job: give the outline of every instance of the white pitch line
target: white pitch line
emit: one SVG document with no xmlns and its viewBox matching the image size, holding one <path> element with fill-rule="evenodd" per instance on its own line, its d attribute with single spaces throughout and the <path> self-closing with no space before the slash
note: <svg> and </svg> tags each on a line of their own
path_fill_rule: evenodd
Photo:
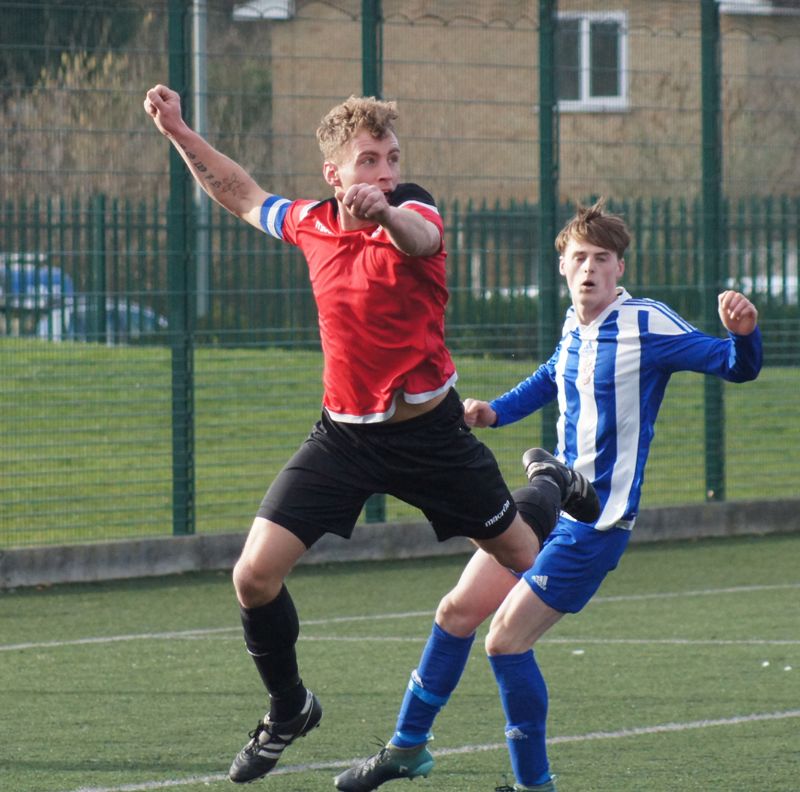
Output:
<svg viewBox="0 0 800 792">
<path fill-rule="evenodd" d="M 214 628 L 164 632 L 91 637 L 40 642 L 32 642 L 0 645 L 0 651 L 14 651 L 32 649 L 42 649 L 84 645 L 103 644 L 144 640 L 182 639 L 198 637 L 207 637 L 222 633 L 241 632 L 241 628 L 232 628 Z"/>
<path fill-rule="evenodd" d="M 547 743 L 553 745 L 601 740 L 613 740 L 718 727 L 733 726 L 761 722 L 800 718 L 800 709 L 779 712 L 761 713 L 717 719 L 707 719 L 682 723 L 670 723 L 604 732 L 592 732 L 581 735 L 565 735 L 548 738 Z M 150 792 L 195 784 L 206 784 L 228 781 L 225 774 L 145 782 L 103 787 L 81 787 L 67 792 Z M 349 766 L 362 757 L 356 757 L 348 760 L 324 762 L 281 767 L 275 770 L 270 776 L 291 775 L 306 772 L 337 769 Z M 506 742 L 463 746 L 456 748 L 433 750 L 433 755 L 437 757 L 502 750 L 506 750 Z"/>
<path fill-rule="evenodd" d="M 547 637 L 540 639 L 539 644 L 636 645 L 711 646 L 795 646 L 800 645 L 800 639 L 699 639 L 677 638 L 664 639 L 652 638 L 589 638 L 578 636 L 574 637 Z M 38 650 L 71 646 L 106 644 L 145 640 L 182 640 L 203 639 L 216 636 L 225 637 L 229 634 L 233 637 L 238 637 L 240 628 L 219 628 L 217 629 L 181 631 L 88 638 L 46 642 L 0 645 L 0 652 L 17 651 L 34 649 Z M 346 642 L 367 643 L 372 642 L 411 643 L 422 643 L 427 636 L 305 636 L 301 635 L 300 642 Z"/>
<path fill-rule="evenodd" d="M 754 585 L 689 591 L 607 596 L 598 596 L 593 598 L 590 603 L 607 603 L 661 599 L 669 599 L 683 597 L 712 596 L 723 594 L 752 593 L 757 592 L 800 588 L 800 582 L 795 583 Z"/>
<path fill-rule="evenodd" d="M 564 637 L 560 638 L 541 638 L 536 645 L 548 644 L 647 645 L 706 646 L 793 646 L 800 645 L 800 639 L 683 639 L 679 638 L 665 639 L 633 638 L 597 638 Z M 355 642 L 359 643 L 376 642 L 411 642 L 422 643 L 426 636 L 414 637 L 388 636 L 301 636 L 300 641 L 315 642 Z"/>
<path fill-rule="evenodd" d="M 572 644 L 576 643 L 622 645 L 628 644 L 635 645 L 718 646 L 791 646 L 800 645 L 800 639 L 684 639 L 680 638 L 660 639 L 636 638 L 592 638 L 570 637 L 551 637 L 541 639 L 538 643 L 559 644 Z"/>
<path fill-rule="evenodd" d="M 391 620 L 429 616 L 433 618 L 434 614 L 434 610 L 426 611 L 414 611 L 373 615 L 361 615 L 334 617 L 322 619 L 318 619 L 302 620 L 302 627 L 308 626 L 323 625 L 339 623 L 381 620 Z"/>
<path fill-rule="evenodd" d="M 57 648 L 67 646 L 99 644 L 145 640 L 162 640 L 204 638 L 209 636 L 225 634 L 241 635 L 242 629 L 240 625 L 236 627 L 204 628 L 148 633 L 127 634 L 112 636 L 101 636 L 42 642 L 32 642 L 0 645 L 0 651 L 15 651 L 29 649 Z M 334 617 L 326 619 L 306 620 L 301 623 L 303 627 L 311 625 L 317 626 L 350 622 L 382 621 L 433 615 L 431 611 L 419 611 L 369 616 L 365 615 Z"/>
<path fill-rule="evenodd" d="M 29 642 L 13 644 L 0 644 L 0 652 L 55 648 L 80 645 L 103 644 L 143 640 L 164 640 L 201 638 L 213 635 L 234 634 L 241 634 L 241 627 L 235 627 L 192 629 L 187 630 L 91 637 L 41 642 Z M 800 583 L 788 583 L 784 584 L 744 586 L 681 592 L 669 592 L 637 595 L 601 596 L 595 597 L 590 604 L 616 603 L 629 601 L 652 600 L 725 594 L 733 594 L 792 589 L 800 589 Z M 302 627 L 358 622 L 371 622 L 433 616 L 433 611 L 410 611 L 406 612 L 366 615 L 360 615 L 333 617 L 322 619 L 302 620 Z"/>
</svg>

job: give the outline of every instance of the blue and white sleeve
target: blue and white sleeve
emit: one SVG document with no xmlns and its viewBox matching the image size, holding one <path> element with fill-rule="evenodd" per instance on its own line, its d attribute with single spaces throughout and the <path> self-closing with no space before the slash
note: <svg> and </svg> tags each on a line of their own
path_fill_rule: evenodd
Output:
<svg viewBox="0 0 800 792">
<path fill-rule="evenodd" d="M 541 365 L 533 374 L 513 388 L 490 402 L 491 407 L 497 413 L 497 420 L 493 427 L 499 427 L 523 419 L 554 399 L 557 393 L 553 363 L 552 357 L 550 362 Z"/>
<path fill-rule="evenodd" d="M 278 239 L 284 240 L 284 221 L 288 210 L 292 203 L 292 201 L 277 195 L 270 195 L 263 203 L 261 208 L 260 223 L 262 228 L 265 232 Z"/>
<path fill-rule="evenodd" d="M 707 335 L 688 323 L 670 308 L 662 303 L 650 300 L 632 300 L 627 304 L 635 304 L 640 307 L 638 321 L 643 340 L 642 355 L 644 360 L 666 372 L 691 371 L 718 376 L 730 382 L 745 382 L 756 378 L 762 365 L 762 344 L 760 331 L 757 326 L 752 334 L 745 336 L 728 333 L 728 338 L 720 338 Z"/>
<path fill-rule="evenodd" d="M 647 352 L 661 368 L 671 372 L 680 371 L 691 371 L 718 376 L 727 381 L 740 383 L 755 379 L 761 369 L 763 354 L 760 330 L 757 326 L 753 333 L 744 337 L 730 333 L 727 338 L 718 338 L 709 336 L 695 329 L 689 333 L 679 336 L 650 336 Z"/>
</svg>

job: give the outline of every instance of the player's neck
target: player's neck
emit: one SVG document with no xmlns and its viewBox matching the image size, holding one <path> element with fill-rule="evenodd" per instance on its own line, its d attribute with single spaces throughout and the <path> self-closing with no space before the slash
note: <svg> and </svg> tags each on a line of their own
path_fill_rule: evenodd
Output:
<svg viewBox="0 0 800 792">
<path fill-rule="evenodd" d="M 615 300 L 610 300 L 603 303 L 593 303 L 585 304 L 579 301 L 573 301 L 573 305 L 577 317 L 580 324 L 584 326 L 588 325 L 595 321 L 601 315 L 602 315 Z"/>
<path fill-rule="evenodd" d="M 589 325 L 600 312 L 595 306 L 586 305 L 579 301 L 573 300 L 573 306 L 578 322 L 582 325 Z"/>
</svg>

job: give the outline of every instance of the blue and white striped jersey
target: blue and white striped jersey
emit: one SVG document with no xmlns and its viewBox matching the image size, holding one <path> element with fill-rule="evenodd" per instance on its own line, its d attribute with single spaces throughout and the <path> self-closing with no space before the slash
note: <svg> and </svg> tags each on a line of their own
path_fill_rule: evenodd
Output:
<svg viewBox="0 0 800 792">
<path fill-rule="evenodd" d="M 730 334 L 727 339 L 715 338 L 698 331 L 662 302 L 634 298 L 621 288 L 617 299 L 589 325 L 581 326 L 572 307 L 567 311 L 561 339 L 552 357 L 516 387 L 490 402 L 498 417 L 495 427 L 518 421 L 557 397 L 559 409 L 556 456 L 592 480 L 603 508 L 595 527 L 602 530 L 634 519 L 638 511 L 645 466 L 654 432 L 654 425 L 670 375 L 682 370 L 716 375 L 734 383 L 755 379 L 763 362 L 759 328 L 747 337 Z"/>
</svg>

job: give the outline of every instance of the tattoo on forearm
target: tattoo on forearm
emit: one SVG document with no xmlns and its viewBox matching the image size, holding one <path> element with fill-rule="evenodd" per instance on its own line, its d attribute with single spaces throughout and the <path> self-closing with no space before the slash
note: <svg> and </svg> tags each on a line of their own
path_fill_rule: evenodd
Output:
<svg viewBox="0 0 800 792">
<path fill-rule="evenodd" d="M 202 181 L 207 183 L 213 189 L 220 190 L 224 193 L 230 193 L 234 196 L 238 197 L 242 192 L 244 182 L 234 173 L 225 178 L 221 178 L 212 173 L 204 163 L 197 159 L 197 155 L 193 152 L 183 147 L 185 153 L 192 166 L 201 176 Z"/>
<path fill-rule="evenodd" d="M 233 174 L 222 180 L 222 192 L 230 192 L 235 196 L 239 195 L 244 184 L 244 182 L 234 174 Z"/>
</svg>

